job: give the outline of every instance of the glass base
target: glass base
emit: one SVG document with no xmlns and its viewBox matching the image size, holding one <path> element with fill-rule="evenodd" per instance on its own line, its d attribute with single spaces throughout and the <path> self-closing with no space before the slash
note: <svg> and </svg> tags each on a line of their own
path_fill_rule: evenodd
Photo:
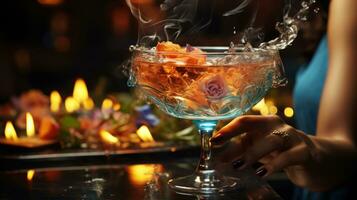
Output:
<svg viewBox="0 0 357 200">
<path fill-rule="evenodd" d="M 192 194 L 205 194 L 220 193 L 230 191 L 238 188 L 238 184 L 239 180 L 238 178 L 223 176 L 218 176 L 215 171 L 209 170 L 209 172 L 200 172 L 193 175 L 177 178 L 169 180 L 168 184 L 169 184 L 170 188 L 177 192 L 181 193 Z"/>
</svg>

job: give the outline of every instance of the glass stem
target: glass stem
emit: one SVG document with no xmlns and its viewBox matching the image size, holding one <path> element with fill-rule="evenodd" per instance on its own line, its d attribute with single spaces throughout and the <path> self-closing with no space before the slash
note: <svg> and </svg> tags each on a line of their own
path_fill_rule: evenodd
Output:
<svg viewBox="0 0 357 200">
<path fill-rule="evenodd" d="M 201 151 L 200 160 L 196 170 L 198 172 L 210 170 L 214 170 L 212 162 L 211 146 L 210 139 L 212 136 L 214 130 L 215 130 L 217 123 L 217 121 L 194 121 L 195 124 L 199 131 L 200 136 L 201 140 Z"/>
</svg>

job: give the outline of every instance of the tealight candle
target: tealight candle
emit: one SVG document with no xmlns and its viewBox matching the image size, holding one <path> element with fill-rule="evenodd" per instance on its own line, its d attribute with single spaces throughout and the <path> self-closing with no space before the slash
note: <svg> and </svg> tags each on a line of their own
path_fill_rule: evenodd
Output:
<svg viewBox="0 0 357 200">
<path fill-rule="evenodd" d="M 35 136 L 35 128 L 34 121 L 32 116 L 28 111 L 26 114 L 26 133 L 28 137 L 32 137 Z"/>
<path fill-rule="evenodd" d="M 89 98 L 89 96 L 86 84 L 84 80 L 82 79 L 77 79 L 75 83 L 73 93 L 73 97 L 77 102 L 81 104 L 82 103 L 87 99 Z"/>
<path fill-rule="evenodd" d="M 13 122 L 8 121 L 6 124 L 5 129 L 5 138 L 0 138 L 0 144 L 4 145 L 29 148 L 41 147 L 43 146 L 52 144 L 56 142 L 55 140 L 43 140 L 38 137 L 35 137 L 35 132 L 34 125 L 32 117 L 28 112 L 26 115 L 27 120 L 26 118 L 27 124 L 29 124 L 26 128 L 28 137 L 18 137 L 15 129 L 12 123 Z"/>
<path fill-rule="evenodd" d="M 12 123 L 13 122 L 8 121 L 6 124 L 5 129 L 5 138 L 8 140 L 14 140 L 14 141 L 18 140 L 17 134 L 15 129 Z"/>
<path fill-rule="evenodd" d="M 56 113 L 57 112 L 60 110 L 62 99 L 58 91 L 52 91 L 50 95 L 50 107 L 51 111 Z"/>
</svg>

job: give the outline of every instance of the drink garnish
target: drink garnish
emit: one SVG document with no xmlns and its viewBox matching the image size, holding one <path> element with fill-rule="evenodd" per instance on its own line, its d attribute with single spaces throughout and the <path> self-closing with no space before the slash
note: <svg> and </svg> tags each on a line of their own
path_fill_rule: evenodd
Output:
<svg viewBox="0 0 357 200">
<path fill-rule="evenodd" d="M 167 61 L 172 62 L 182 63 L 188 65 L 202 65 L 206 63 L 206 57 L 205 52 L 198 48 L 187 45 L 186 47 L 182 47 L 179 45 L 168 41 L 166 42 L 159 42 L 156 47 L 156 53 L 160 55 L 161 57 L 166 58 L 167 58 Z"/>
</svg>

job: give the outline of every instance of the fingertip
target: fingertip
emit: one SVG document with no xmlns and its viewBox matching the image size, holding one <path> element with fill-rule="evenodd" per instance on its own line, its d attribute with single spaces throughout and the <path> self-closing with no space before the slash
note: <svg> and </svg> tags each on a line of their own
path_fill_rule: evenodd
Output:
<svg viewBox="0 0 357 200">
<path fill-rule="evenodd" d="M 215 145 L 219 145 L 224 143 L 224 138 L 220 136 L 215 136 L 211 138 L 210 141 L 211 143 Z"/>
<path fill-rule="evenodd" d="M 261 169 L 265 169 L 265 173 L 260 177 L 265 178 L 276 172 L 277 171 L 273 168 L 275 167 L 270 164 L 265 164 L 259 168 L 257 168 L 259 169 L 255 171 L 257 172 L 258 171 Z"/>
<path fill-rule="evenodd" d="M 255 174 L 260 177 L 266 177 L 268 173 L 268 170 L 264 167 L 260 167 L 260 168 L 256 170 Z"/>
<path fill-rule="evenodd" d="M 238 169 L 242 169 L 245 164 L 245 161 L 243 159 L 239 159 L 232 162 L 232 164 L 233 168 Z"/>
</svg>

